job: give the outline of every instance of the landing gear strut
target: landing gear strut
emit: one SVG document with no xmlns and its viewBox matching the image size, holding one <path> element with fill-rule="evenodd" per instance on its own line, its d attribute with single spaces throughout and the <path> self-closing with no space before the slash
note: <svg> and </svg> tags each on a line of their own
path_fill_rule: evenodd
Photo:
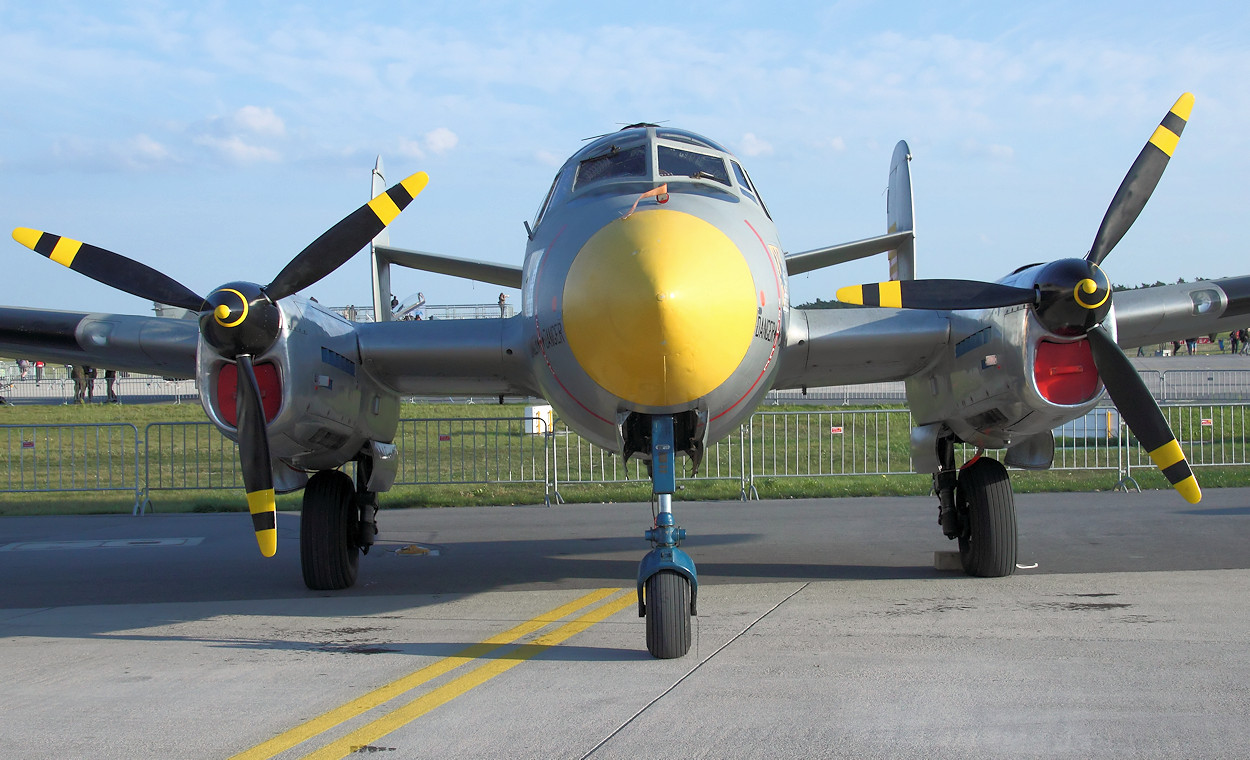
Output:
<svg viewBox="0 0 1250 760">
<path fill-rule="evenodd" d="M 691 616 L 697 614 L 697 576 L 693 560 L 677 546 L 685 539 L 685 529 L 675 527 L 672 509 L 672 495 L 675 490 L 674 420 L 671 415 L 656 415 L 651 418 L 651 457 L 650 468 L 657 508 L 654 526 L 643 534 L 654 548 L 640 562 L 637 587 L 639 616 L 646 618 L 646 637 L 647 647 L 652 656 L 661 659 L 677 658 L 686 655 L 691 645 Z"/>
<path fill-rule="evenodd" d="M 312 476 L 305 487 L 300 522 L 300 549 L 303 577 L 307 587 L 314 590 L 339 590 L 351 587 L 356 581 L 360 553 L 367 553 L 376 533 L 377 495 L 364 489 L 371 461 L 363 457 L 356 462 L 356 483 L 344 472 L 333 470 L 319 471 Z"/>
<path fill-rule="evenodd" d="M 948 437 L 938 440 L 939 471 L 934 475 L 934 484 L 939 500 L 939 522 L 947 539 L 958 540 L 961 564 L 966 574 L 981 577 L 1003 577 L 1011 575 L 1016 568 L 1018 549 L 1018 536 L 1013 494 L 1006 467 L 994 459 L 979 456 L 957 471 L 954 462 L 954 441 Z"/>
</svg>

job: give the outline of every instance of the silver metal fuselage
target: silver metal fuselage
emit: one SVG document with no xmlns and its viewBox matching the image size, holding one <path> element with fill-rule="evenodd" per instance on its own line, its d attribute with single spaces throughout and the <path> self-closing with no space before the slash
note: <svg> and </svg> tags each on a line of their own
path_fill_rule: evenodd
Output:
<svg viewBox="0 0 1250 760">
<path fill-rule="evenodd" d="M 563 420 L 591 441 L 610 450 L 621 450 L 620 424 L 628 413 L 657 414 L 697 413 L 702 441 L 715 441 L 736 429 L 772 386 L 787 325 L 788 293 L 784 260 L 774 224 L 734 158 L 711 142 L 688 133 L 647 126 L 627 129 L 591 143 L 565 162 L 536 221 L 525 258 L 521 317 L 525 320 L 525 345 L 536 384 Z M 710 168 L 686 177 L 667 169 L 683 161 Z M 590 171 L 616 172 L 596 165 L 620 160 L 620 175 L 587 180 Z M 668 194 L 642 197 L 666 183 Z"/>
</svg>

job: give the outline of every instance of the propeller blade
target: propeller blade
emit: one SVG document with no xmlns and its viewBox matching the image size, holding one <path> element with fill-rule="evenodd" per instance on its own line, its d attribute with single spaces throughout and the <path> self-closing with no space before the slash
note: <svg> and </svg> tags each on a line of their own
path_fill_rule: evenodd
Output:
<svg viewBox="0 0 1250 760">
<path fill-rule="evenodd" d="M 835 292 L 837 300 L 847 303 L 895 308 L 942 310 L 995 308 L 1036 302 L 1036 292 L 1030 288 L 1020 288 L 993 283 L 962 280 L 928 279 L 895 281 L 844 287 Z"/>
<path fill-rule="evenodd" d="M 145 265 L 114 252 L 75 240 L 28 228 L 18 227 L 11 234 L 18 243 L 52 260 L 101 283 L 142 298 L 198 312 L 202 308 L 204 299 L 173 279 Z"/>
<path fill-rule="evenodd" d="M 388 226 L 398 215 L 428 184 L 428 174 L 419 171 L 380 194 L 329 229 L 291 260 L 265 289 L 272 299 L 278 300 L 310 286 L 335 270 L 358 252 Z"/>
<path fill-rule="evenodd" d="M 1198 503 L 1201 498 L 1201 490 L 1180 446 L 1170 429 L 1161 411 L 1128 358 L 1101 325 L 1087 332 L 1096 368 L 1110 396 L 1130 429 L 1174 488 L 1190 503 Z"/>
<path fill-rule="evenodd" d="M 276 506 L 265 417 L 251 355 L 242 354 L 236 357 L 238 370 L 237 399 L 237 426 L 242 472 L 249 507 L 260 551 L 265 558 L 274 556 L 277 548 L 276 525 Z"/>
<path fill-rule="evenodd" d="M 1117 191 L 1103 219 L 1086 259 L 1099 265 L 1117 244 L 1135 221 L 1153 192 L 1169 161 L 1192 110 L 1195 97 L 1190 93 L 1184 93 L 1165 116 L 1131 167 Z"/>
</svg>

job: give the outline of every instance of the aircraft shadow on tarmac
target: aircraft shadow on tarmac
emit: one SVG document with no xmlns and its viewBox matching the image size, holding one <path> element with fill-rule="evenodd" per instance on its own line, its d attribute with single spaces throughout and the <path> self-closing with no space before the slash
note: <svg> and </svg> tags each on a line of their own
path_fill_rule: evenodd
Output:
<svg viewBox="0 0 1250 760">
<path fill-rule="evenodd" d="M 273 560 L 260 557 L 247 530 L 239 530 L 247 515 L 161 515 L 142 518 L 10 518 L 0 522 L 0 545 L 15 541 L 202 536 L 195 546 L 61 551 L 0 551 L 0 635 L 98 635 L 161 622 L 192 621 L 220 615 L 346 617 L 380 616 L 442 604 L 461 596 L 502 591 L 634 587 L 639 559 L 646 550 L 634 507 L 610 504 L 573 509 L 471 508 L 434 513 L 418 510 L 388 515 L 381 542 L 361 561 L 358 585 L 343 592 L 309 592 L 302 583 L 298 553 L 299 516 L 279 514 L 279 553 Z M 961 577 L 933 570 L 933 552 L 957 548 L 940 537 L 928 500 L 904 499 L 846 499 L 685 505 L 692 534 L 684 546 L 698 564 L 701 584 Z M 1250 568 L 1250 489 L 1212 489 L 1200 510 L 1178 510 L 1173 494 L 1125 494 L 1019 495 L 1021 563 L 1041 565 L 1021 573 L 1089 573 Z M 64 630 L 15 624 L 32 609 L 96 606 Z M 417 544 L 436 550 L 438 554 L 400 555 L 397 549 Z M 257 646 L 280 646 L 279 640 L 265 640 Z"/>
<path fill-rule="evenodd" d="M 378 635 L 386 629 L 364 628 L 346 635 L 331 631 L 308 631 L 306 639 L 285 638 L 256 639 L 221 637 L 212 638 L 155 634 L 113 633 L 86 634 L 80 637 L 106 641 L 123 641 L 157 643 L 183 643 L 200 644 L 212 649 L 223 648 L 250 651 L 345 655 L 369 655 L 390 654 L 425 657 L 440 659 L 460 654 L 478 642 L 407 642 L 388 640 Z M 493 650 L 474 653 L 474 660 L 523 660 L 533 657 L 533 647 L 541 647 L 543 660 L 552 661 L 583 662 L 610 662 L 651 661 L 651 656 L 643 649 L 579 646 L 562 643 L 558 645 L 525 644 L 500 646 Z"/>
</svg>

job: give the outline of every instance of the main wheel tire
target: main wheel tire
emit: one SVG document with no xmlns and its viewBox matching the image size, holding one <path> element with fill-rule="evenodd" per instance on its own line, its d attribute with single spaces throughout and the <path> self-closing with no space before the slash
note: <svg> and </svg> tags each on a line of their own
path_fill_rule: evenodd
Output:
<svg viewBox="0 0 1250 760">
<path fill-rule="evenodd" d="M 1003 577 L 1011 575 L 1016 567 L 1018 546 L 1017 525 L 1013 494 L 1006 468 L 996 460 L 982 457 L 962 471 L 958 481 L 959 502 L 966 506 L 965 528 L 959 540 L 960 557 L 963 569 L 968 575 L 980 577 Z"/>
<path fill-rule="evenodd" d="M 357 544 L 358 516 L 353 500 L 354 486 L 350 477 L 339 471 L 317 471 L 305 486 L 300 525 L 301 566 L 306 587 L 315 590 L 339 590 L 351 587 L 356 582 L 360 549 Z"/>
<path fill-rule="evenodd" d="M 646 641 L 648 650 L 653 657 L 660 659 L 671 659 L 684 656 L 689 651 L 691 643 L 690 581 L 682 575 L 670 570 L 662 570 L 648 578 L 645 585 Z"/>
</svg>

